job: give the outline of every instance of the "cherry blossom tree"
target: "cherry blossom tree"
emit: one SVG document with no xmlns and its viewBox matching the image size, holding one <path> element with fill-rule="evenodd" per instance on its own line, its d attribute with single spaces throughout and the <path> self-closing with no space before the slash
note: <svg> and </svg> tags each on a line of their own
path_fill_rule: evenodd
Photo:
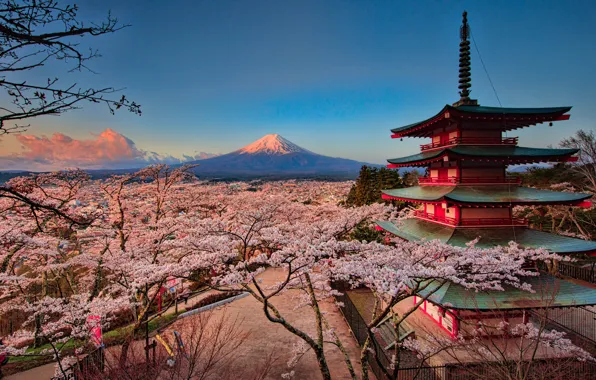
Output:
<svg viewBox="0 0 596 380">
<path fill-rule="evenodd" d="M 329 280 L 344 280 L 355 286 L 365 286 L 371 289 L 382 302 L 368 327 L 371 336 L 376 325 L 391 313 L 395 304 L 425 289 L 433 280 L 442 283 L 453 282 L 474 290 L 501 290 L 504 283 L 531 291 L 527 284 L 521 283 L 517 277 L 534 274 L 523 267 L 530 260 L 554 258 L 545 250 L 523 250 L 514 245 L 491 249 L 478 249 L 471 245 L 466 248 L 456 248 L 435 241 L 418 244 L 400 241 L 390 245 L 349 240 L 349 232 L 364 221 L 386 216 L 388 209 L 382 205 L 346 209 L 329 205 L 310 210 L 308 206 L 288 203 L 270 198 L 251 203 L 240 198 L 242 203 L 219 218 L 219 225 L 211 224 L 211 235 L 227 239 L 228 251 L 237 250 L 237 259 L 217 268 L 221 275 L 214 279 L 217 285 L 236 286 L 248 292 L 263 305 L 263 310 L 267 318 L 303 340 L 304 344 L 297 352 L 298 357 L 310 348 L 315 352 L 323 378 L 328 379 L 330 375 L 323 347 L 329 340 L 342 349 L 341 343 L 333 333 L 325 328 L 326 322 L 319 305 L 320 301 L 336 293 L 329 285 Z M 315 316 L 316 334 L 312 336 L 288 322 L 274 304 L 274 297 L 292 289 L 299 289 L 303 295 L 300 306 L 310 307 Z M 270 288 L 259 284 L 259 274 L 269 267 L 285 269 L 286 279 Z M 361 358 L 363 371 L 362 378 L 368 378 L 367 357 L 366 352 L 373 349 L 368 340 L 364 345 Z M 357 378 L 347 354 L 346 363 L 353 377 Z M 396 319 L 397 326 L 409 313 Z"/>
<path fill-rule="evenodd" d="M 218 317 L 211 310 L 192 317 L 177 322 L 164 331 L 159 332 L 162 340 L 168 345 L 171 351 L 167 352 L 163 345 L 158 346 L 156 354 L 156 360 L 146 364 L 142 350 L 131 350 L 129 362 L 138 364 L 122 366 L 116 353 L 107 349 L 104 370 L 100 371 L 96 368 L 90 368 L 85 372 L 81 374 L 85 379 L 159 379 L 166 378 L 174 380 L 207 379 L 230 379 L 242 378 L 254 380 L 263 380 L 269 372 L 275 356 L 270 354 L 263 362 L 247 367 L 236 354 L 250 337 L 250 333 L 241 330 L 242 319 L 224 312 Z M 183 344 L 182 348 L 177 344 L 174 331 L 178 334 Z M 169 358 L 171 364 L 163 366 Z"/>
<path fill-rule="evenodd" d="M 378 323 L 389 315 L 397 328 L 412 311 L 398 315 L 393 307 L 400 301 L 426 289 L 431 284 L 457 283 L 471 290 L 500 290 L 505 283 L 531 291 L 518 277 L 532 274 L 523 266 L 527 261 L 556 258 L 542 250 L 523 250 L 514 245 L 492 249 L 458 248 L 432 241 L 416 244 L 391 239 L 383 243 L 356 240 L 353 231 L 378 219 L 399 221 L 401 217 L 383 204 L 349 208 L 339 205 L 352 184 L 300 181 L 257 183 L 213 183 L 197 181 L 189 173 L 190 167 L 169 168 L 160 164 L 129 175 L 113 177 L 103 181 L 91 181 L 83 172 L 73 171 L 15 179 L 5 186 L 7 196 L 0 198 L 0 243 L 2 267 L 0 313 L 20 310 L 25 319 L 7 340 L 15 353 L 33 340 L 50 344 L 48 354 L 56 357 L 63 372 L 69 359 L 64 349 L 67 342 L 74 342 L 77 353 L 83 353 L 89 330 L 85 323 L 89 315 L 101 316 L 103 330 L 115 327 L 122 314 L 129 317 L 131 335 L 124 341 L 119 360 L 124 369 L 133 342 L 150 321 L 160 315 L 155 306 L 162 289 L 171 278 L 202 282 L 218 289 L 243 289 L 261 304 L 265 316 L 297 337 L 294 365 L 306 351 L 314 351 L 323 379 L 331 378 L 324 348 L 334 345 L 342 352 L 352 378 L 368 378 L 368 352 L 375 352 L 371 337 Z M 367 327 L 369 338 L 362 348 L 362 373 L 358 374 L 341 340 L 330 325 L 321 304 L 339 293 L 330 284 L 338 281 L 371 289 L 377 300 L 373 319 Z M 299 295 L 294 306 L 312 312 L 314 324 L 307 329 L 290 322 L 276 306 L 276 297 L 288 292 Z M 283 270 L 285 275 L 281 282 L 271 285 L 260 282 L 260 275 L 269 268 Z M 394 367 L 399 369 L 399 354 L 395 351 Z M 14 193 L 26 195 L 24 200 Z"/>
<path fill-rule="evenodd" d="M 596 193 L 596 136 L 593 130 L 588 131 L 580 130 L 572 136 L 561 141 L 560 146 L 566 148 L 572 148 L 580 150 L 577 164 L 570 167 L 577 172 L 584 178 L 586 184 L 582 190 L 592 193 Z"/>
</svg>

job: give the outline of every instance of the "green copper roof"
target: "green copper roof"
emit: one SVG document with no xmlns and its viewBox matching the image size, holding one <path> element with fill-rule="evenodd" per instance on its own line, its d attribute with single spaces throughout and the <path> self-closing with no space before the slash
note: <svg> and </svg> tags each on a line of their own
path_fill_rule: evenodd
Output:
<svg viewBox="0 0 596 380">
<path fill-rule="evenodd" d="M 462 105 L 454 108 L 458 111 L 461 111 L 466 113 L 498 115 L 502 114 L 525 115 L 540 115 L 559 114 L 568 112 L 572 108 L 571 106 L 555 107 L 546 107 L 524 108 L 491 107 L 483 106 Z"/>
<path fill-rule="evenodd" d="M 523 115 L 530 117 L 552 117 L 552 119 L 569 111 L 572 107 L 557 107 L 535 108 L 516 108 L 494 107 L 476 106 L 464 105 L 457 107 L 446 105 L 439 113 L 425 120 L 390 130 L 394 133 L 402 133 L 407 131 L 443 118 L 447 111 L 455 116 L 458 114 L 476 114 L 489 115 L 505 117 L 510 116 L 514 117 Z M 536 121 L 528 121 L 523 125 L 527 125 Z"/>
<path fill-rule="evenodd" d="M 397 189 L 382 190 L 382 193 L 394 197 L 416 200 L 433 202 L 441 202 L 445 196 L 454 190 L 456 186 L 414 186 L 412 187 L 408 187 Z"/>
<path fill-rule="evenodd" d="M 499 186 L 457 186 L 453 191 L 446 195 L 446 199 L 463 203 L 552 203 L 578 202 L 590 198 L 591 194 L 560 192 L 523 187 Z"/>
<path fill-rule="evenodd" d="M 512 146 L 484 146 L 458 145 L 449 148 L 423 152 L 409 156 L 387 160 L 389 163 L 402 165 L 407 164 L 413 164 L 429 160 L 438 159 L 445 155 L 467 157 L 485 157 L 508 158 L 514 161 L 524 160 L 537 161 L 548 161 L 551 157 L 559 158 L 573 155 L 579 151 L 578 149 L 562 149 L 536 148 Z"/>
<path fill-rule="evenodd" d="M 454 246 L 463 247 L 470 241 L 479 238 L 476 246 L 480 248 L 487 248 L 506 245 L 511 241 L 515 241 L 523 248 L 545 248 L 552 252 L 562 254 L 584 253 L 596 251 L 596 242 L 583 240 L 549 233 L 536 230 L 525 227 L 465 228 L 455 228 L 419 219 L 413 218 L 404 220 L 401 224 L 397 226 L 391 222 L 381 221 L 376 222 L 379 227 L 397 236 L 410 241 L 432 240 L 436 239 Z"/>
<path fill-rule="evenodd" d="M 445 284 L 438 289 L 441 283 L 434 281 L 430 285 L 418 294 L 424 296 L 435 289 L 435 294 L 429 295 L 429 300 L 437 304 L 445 305 L 453 309 L 481 310 L 488 311 L 498 309 L 521 309 L 551 306 L 556 307 L 584 306 L 596 304 L 596 286 L 586 283 L 579 284 L 570 280 L 561 280 L 545 273 L 535 277 L 521 277 L 522 281 L 531 285 L 536 292 L 532 293 L 518 289 L 508 285 L 504 286 L 505 291 L 479 291 L 469 290 L 462 286 L 452 283 Z M 554 293 L 554 301 L 550 299 Z"/>
<path fill-rule="evenodd" d="M 556 156 L 565 156 L 577 153 L 580 149 L 563 149 L 541 148 L 537 148 L 513 146 L 479 146 L 462 145 L 447 149 L 456 154 L 464 156 L 493 157 L 501 157 L 530 158 Z"/>
<path fill-rule="evenodd" d="M 419 219 L 407 219 L 402 221 L 399 225 L 386 221 L 376 221 L 376 224 L 384 230 L 393 234 L 403 239 L 414 242 L 425 240 L 438 240 L 444 243 L 447 243 L 453 235 L 455 228 L 448 227 L 440 224 L 427 222 Z"/>
<path fill-rule="evenodd" d="M 415 201 L 432 202 L 440 202 L 444 201 L 457 203 L 474 204 L 485 204 L 489 203 L 494 204 L 510 203 L 517 204 L 560 204 L 575 203 L 590 198 L 591 194 L 560 192 L 515 186 L 503 185 L 496 185 L 492 186 L 417 186 L 398 189 L 382 190 L 382 193 L 393 197 Z"/>
<path fill-rule="evenodd" d="M 438 159 L 443 156 L 446 151 L 449 151 L 449 149 L 442 149 L 440 150 L 427 151 L 412 155 L 404 157 L 389 159 L 387 161 L 394 164 L 412 164 L 423 161 L 434 159 Z"/>
</svg>

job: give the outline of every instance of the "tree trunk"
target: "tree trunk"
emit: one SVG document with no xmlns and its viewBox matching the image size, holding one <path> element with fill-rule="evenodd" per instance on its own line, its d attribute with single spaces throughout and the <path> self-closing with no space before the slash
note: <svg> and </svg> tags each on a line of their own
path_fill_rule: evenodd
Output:
<svg viewBox="0 0 596 380">
<path fill-rule="evenodd" d="M 39 315 L 35 316 L 35 328 L 34 337 L 33 348 L 36 348 L 43 344 L 42 340 L 39 335 L 41 331 L 41 317 L 42 316 Z"/>
<path fill-rule="evenodd" d="M 361 364 L 361 368 L 362 380 L 369 380 L 368 367 L 368 349 L 370 345 L 370 339 L 368 336 L 361 350 L 361 358 L 360 356 Z"/>
<path fill-rule="evenodd" d="M 129 339 L 125 340 L 125 341 L 122 345 L 121 352 L 119 360 L 119 368 L 124 369 L 127 363 L 128 352 L 130 347 L 130 343 L 131 341 L 134 337 L 134 333 L 133 331 L 133 336 Z"/>
<path fill-rule="evenodd" d="M 325 357 L 323 351 L 323 347 L 320 347 L 315 349 L 315 353 L 317 357 L 320 371 L 324 380 L 331 380 L 331 377 L 328 365 L 327 365 Z"/>
</svg>

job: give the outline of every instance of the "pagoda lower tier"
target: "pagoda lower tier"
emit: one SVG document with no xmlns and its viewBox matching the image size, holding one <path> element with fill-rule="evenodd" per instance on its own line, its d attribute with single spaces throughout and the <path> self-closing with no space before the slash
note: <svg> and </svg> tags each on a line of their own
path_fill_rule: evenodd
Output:
<svg viewBox="0 0 596 380">
<path fill-rule="evenodd" d="M 418 309 L 434 320 L 451 338 L 486 336 L 498 336 L 507 337 L 508 330 L 520 323 L 528 323 L 530 313 L 540 308 L 556 309 L 561 308 L 574 308 L 596 304 L 596 285 L 568 279 L 559 279 L 546 273 L 538 273 L 537 275 L 519 278 L 522 282 L 530 285 L 536 292 L 529 292 L 505 284 L 503 291 L 475 291 L 454 283 L 444 283 L 437 281 L 431 281 L 412 299 L 415 305 L 419 302 L 421 297 L 425 299 Z M 503 326 L 503 321 L 508 324 Z"/>
<path fill-rule="evenodd" d="M 454 283 L 431 282 L 413 297 L 416 305 L 420 297 L 427 299 L 418 307 L 453 338 L 477 336 L 476 328 L 480 322 L 486 331 L 495 331 L 494 335 L 502 335 L 503 331 L 498 327 L 503 320 L 514 326 L 518 323 L 528 323 L 528 313 L 534 309 L 547 308 L 569 308 L 596 305 L 596 285 L 572 279 L 559 279 L 545 273 L 538 273 L 538 275 L 520 278 L 522 282 L 530 285 L 534 292 L 529 292 L 504 284 L 504 291 L 475 291 Z M 507 245 L 512 241 L 516 242 L 520 247 L 529 249 L 544 248 L 551 252 L 563 255 L 580 254 L 596 254 L 596 242 L 583 240 L 539 231 L 524 227 L 458 228 L 416 218 L 402 220 L 398 225 L 387 221 L 376 221 L 377 229 L 383 230 L 407 241 L 420 242 L 436 239 L 451 246 L 464 247 L 471 241 L 477 239 L 476 248 L 490 248 Z"/>
<path fill-rule="evenodd" d="M 560 279 L 548 274 L 542 273 L 535 276 L 520 277 L 520 282 L 529 284 L 534 290 L 542 289 L 547 294 L 533 293 L 505 284 L 503 291 L 496 290 L 492 291 L 475 291 L 454 283 L 445 283 L 438 281 L 431 281 L 419 292 L 419 296 L 426 297 L 430 301 L 438 305 L 448 305 L 449 310 L 471 310 L 483 312 L 499 310 L 519 310 L 535 308 L 545 301 L 549 303 L 549 307 L 575 307 L 596 304 L 596 285 L 590 287 L 583 283 Z"/>
<path fill-rule="evenodd" d="M 479 248 L 491 248 L 497 246 L 507 246 L 511 241 L 515 241 L 520 247 L 533 249 L 538 248 L 544 248 L 553 253 L 568 255 L 569 254 L 596 254 L 596 241 L 590 241 L 549 233 L 525 227 L 512 226 L 508 227 L 473 228 L 458 228 L 416 218 L 404 219 L 399 225 L 386 221 L 376 221 L 377 229 L 386 231 L 407 241 L 418 242 L 425 240 L 437 240 L 450 245 L 461 247 L 465 247 L 467 243 L 475 239 L 479 239 L 475 246 Z"/>
</svg>

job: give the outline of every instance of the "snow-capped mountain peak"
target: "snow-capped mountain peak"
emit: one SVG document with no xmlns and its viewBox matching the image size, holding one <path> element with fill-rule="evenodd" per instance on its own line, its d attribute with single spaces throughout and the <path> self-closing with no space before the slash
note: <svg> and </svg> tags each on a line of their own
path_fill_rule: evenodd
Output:
<svg viewBox="0 0 596 380">
<path fill-rule="evenodd" d="M 308 153 L 313 154 L 313 153 L 289 141 L 278 134 L 268 134 L 261 138 L 237 151 L 237 153 L 246 154 L 252 154 L 263 153 L 273 155 L 283 155 L 293 153 Z"/>
</svg>

